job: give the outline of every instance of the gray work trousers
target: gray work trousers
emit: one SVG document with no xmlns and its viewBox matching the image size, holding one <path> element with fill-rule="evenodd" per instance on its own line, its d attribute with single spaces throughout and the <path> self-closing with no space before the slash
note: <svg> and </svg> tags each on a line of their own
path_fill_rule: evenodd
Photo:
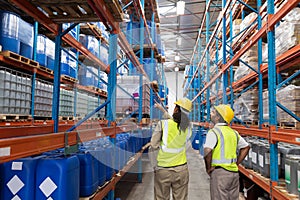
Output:
<svg viewBox="0 0 300 200">
<path fill-rule="evenodd" d="M 187 200 L 188 198 L 188 190 L 189 174 L 187 166 L 185 165 L 186 166 L 181 166 L 176 169 L 174 168 L 159 169 L 154 171 L 154 200 L 170 200 L 170 192 L 172 188 L 172 194 L 173 200 Z"/>
<path fill-rule="evenodd" d="M 231 172 L 226 170 L 222 168 L 218 168 L 213 170 L 210 176 L 210 186 L 211 200 L 238 200 L 239 198 L 239 173 L 235 172 Z"/>
</svg>

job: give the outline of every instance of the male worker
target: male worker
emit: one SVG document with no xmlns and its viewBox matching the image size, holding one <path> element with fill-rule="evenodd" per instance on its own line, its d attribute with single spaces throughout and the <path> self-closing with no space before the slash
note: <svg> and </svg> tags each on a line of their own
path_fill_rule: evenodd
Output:
<svg viewBox="0 0 300 200">
<path fill-rule="evenodd" d="M 190 112 L 192 108 L 192 102 L 186 98 L 182 98 L 175 102 L 175 107 L 173 113 L 173 118 L 159 121 L 153 133 L 151 140 L 151 146 L 152 150 L 158 150 L 158 154 L 156 158 L 157 164 L 154 170 L 154 200 L 170 200 L 170 192 L 172 188 L 172 194 L 173 200 L 188 200 L 188 189 L 189 175 L 186 156 L 186 143 L 191 135 L 191 131 L 190 122 L 188 118 L 188 112 Z"/>
<path fill-rule="evenodd" d="M 206 140 L 204 147 L 204 156 L 206 168 L 207 173 L 210 175 L 210 186 L 211 200 L 239 200 L 239 179 L 238 166 L 243 160 L 247 155 L 250 148 L 248 143 L 239 135 L 239 133 L 228 126 L 234 117 L 234 113 L 230 106 L 222 104 L 214 107 L 211 113 L 211 117 L 214 127 L 209 131 L 207 135 Z M 236 152 L 239 150 L 239 153 Z"/>
</svg>

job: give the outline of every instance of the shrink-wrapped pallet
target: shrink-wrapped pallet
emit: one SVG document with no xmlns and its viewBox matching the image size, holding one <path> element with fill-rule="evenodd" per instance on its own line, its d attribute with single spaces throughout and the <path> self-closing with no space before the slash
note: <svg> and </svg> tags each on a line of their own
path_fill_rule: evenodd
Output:
<svg viewBox="0 0 300 200">
<path fill-rule="evenodd" d="M 235 100 L 234 104 L 234 108 L 235 116 L 239 119 L 243 121 L 254 122 L 258 120 L 258 91 L 257 89 L 253 89 L 241 94 L 241 96 Z"/>
</svg>

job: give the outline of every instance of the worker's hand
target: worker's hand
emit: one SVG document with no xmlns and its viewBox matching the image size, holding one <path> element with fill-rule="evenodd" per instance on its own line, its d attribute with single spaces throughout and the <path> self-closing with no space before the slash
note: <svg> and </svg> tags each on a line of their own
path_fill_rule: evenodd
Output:
<svg viewBox="0 0 300 200">
<path fill-rule="evenodd" d="M 210 167 L 210 169 L 206 170 L 207 174 L 210 175 L 211 173 L 215 168 L 216 167 Z"/>
</svg>

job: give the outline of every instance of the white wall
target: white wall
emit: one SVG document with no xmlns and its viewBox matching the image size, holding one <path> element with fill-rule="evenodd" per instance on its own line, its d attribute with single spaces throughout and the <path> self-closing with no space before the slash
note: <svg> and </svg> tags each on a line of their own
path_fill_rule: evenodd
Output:
<svg viewBox="0 0 300 200">
<path fill-rule="evenodd" d="M 174 105 L 174 103 L 176 99 L 176 72 L 165 72 L 166 79 L 167 83 L 167 87 L 169 88 L 169 94 L 168 98 L 169 112 L 171 114 L 173 113 Z M 183 97 L 183 88 L 184 76 L 182 71 L 179 71 L 178 74 L 178 92 L 177 97 L 178 99 Z"/>
</svg>

